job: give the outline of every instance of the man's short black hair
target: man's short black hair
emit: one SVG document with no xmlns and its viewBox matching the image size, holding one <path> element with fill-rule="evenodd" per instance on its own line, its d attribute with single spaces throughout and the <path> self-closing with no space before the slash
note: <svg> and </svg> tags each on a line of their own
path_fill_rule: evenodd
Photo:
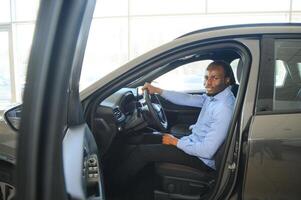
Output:
<svg viewBox="0 0 301 200">
<path fill-rule="evenodd" d="M 217 66 L 219 66 L 223 68 L 225 73 L 225 77 L 229 77 L 230 79 L 229 85 L 233 85 L 236 84 L 236 83 L 233 71 L 230 65 L 230 64 L 227 63 L 227 62 L 220 60 L 219 60 L 211 62 L 208 66 L 207 69 L 210 67 Z"/>
</svg>

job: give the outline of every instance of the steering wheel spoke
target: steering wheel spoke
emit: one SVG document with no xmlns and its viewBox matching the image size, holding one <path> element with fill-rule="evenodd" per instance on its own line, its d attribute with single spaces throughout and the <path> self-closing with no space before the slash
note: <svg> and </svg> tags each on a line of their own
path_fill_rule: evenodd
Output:
<svg viewBox="0 0 301 200">
<path fill-rule="evenodd" d="M 148 108 L 149 116 L 153 119 L 148 120 L 151 124 L 149 125 L 153 125 L 156 128 L 162 131 L 164 131 L 167 129 L 168 125 L 167 119 L 163 108 L 157 96 L 153 94 L 154 95 L 150 95 L 147 90 L 144 90 L 144 94 L 143 96 L 146 104 Z M 155 103 L 152 102 L 152 96 L 155 101 Z"/>
</svg>

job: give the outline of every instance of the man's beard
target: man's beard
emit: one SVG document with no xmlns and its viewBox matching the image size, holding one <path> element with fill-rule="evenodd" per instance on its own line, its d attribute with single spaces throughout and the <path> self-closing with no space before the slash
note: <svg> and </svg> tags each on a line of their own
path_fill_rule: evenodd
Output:
<svg viewBox="0 0 301 200">
<path fill-rule="evenodd" d="M 225 88 L 221 88 L 218 92 L 212 93 L 208 93 L 206 89 L 206 92 L 207 96 L 211 96 L 211 97 L 216 95 L 221 92 L 227 88 L 227 86 L 223 87 Z"/>
<path fill-rule="evenodd" d="M 207 93 L 206 91 L 207 96 L 214 96 L 219 93 Z"/>
</svg>

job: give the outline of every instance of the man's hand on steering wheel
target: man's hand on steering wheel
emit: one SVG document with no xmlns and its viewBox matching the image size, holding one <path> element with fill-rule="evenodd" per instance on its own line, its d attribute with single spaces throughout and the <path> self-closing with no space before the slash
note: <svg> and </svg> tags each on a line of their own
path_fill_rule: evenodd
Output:
<svg viewBox="0 0 301 200">
<path fill-rule="evenodd" d="M 148 112 L 150 117 L 148 117 L 149 125 L 153 125 L 154 127 L 155 128 L 161 131 L 166 131 L 168 127 L 168 124 L 166 116 L 163 108 L 158 98 L 155 94 L 162 94 L 162 92 L 163 90 L 157 87 L 155 87 L 148 83 L 145 83 L 145 84 L 142 89 L 143 91 L 143 96 L 146 104 L 148 108 Z M 154 104 L 151 99 L 152 99 L 154 99 L 152 100 L 156 102 Z"/>
<path fill-rule="evenodd" d="M 146 82 L 142 88 L 142 91 L 147 90 L 148 90 L 149 94 L 154 94 L 156 93 L 160 95 L 162 94 L 162 89 L 154 86 L 149 83 Z"/>
</svg>

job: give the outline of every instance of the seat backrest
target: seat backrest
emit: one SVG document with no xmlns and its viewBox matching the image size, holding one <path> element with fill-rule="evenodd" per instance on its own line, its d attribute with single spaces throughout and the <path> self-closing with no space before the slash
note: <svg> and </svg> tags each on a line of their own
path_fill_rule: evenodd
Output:
<svg viewBox="0 0 301 200">
<path fill-rule="evenodd" d="M 236 97 L 237 95 L 238 90 L 239 86 L 238 84 L 234 84 L 232 85 L 231 86 L 231 90 L 234 96 Z"/>
<path fill-rule="evenodd" d="M 239 84 L 241 80 L 243 65 L 243 63 L 241 59 L 239 59 L 236 70 L 236 80 L 238 82 L 232 85 L 231 86 L 231 90 L 234 96 L 235 96 L 236 98 L 237 94 L 239 88 Z"/>
<path fill-rule="evenodd" d="M 225 142 L 223 142 L 221 146 L 219 148 L 215 154 L 213 158 L 214 158 L 215 161 L 216 171 L 219 171 L 220 169 L 223 156 L 225 149 Z"/>
</svg>

